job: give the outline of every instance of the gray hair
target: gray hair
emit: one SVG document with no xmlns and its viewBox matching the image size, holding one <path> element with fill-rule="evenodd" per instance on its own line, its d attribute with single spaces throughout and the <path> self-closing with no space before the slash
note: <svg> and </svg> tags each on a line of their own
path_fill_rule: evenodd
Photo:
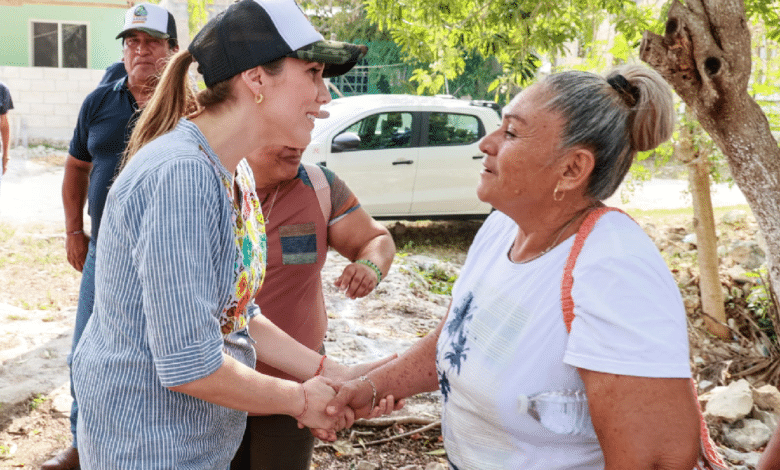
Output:
<svg viewBox="0 0 780 470">
<path fill-rule="evenodd" d="M 637 152 L 653 149 L 670 138 L 674 124 L 674 111 L 672 95 L 665 81 L 657 72 L 641 65 L 626 65 L 615 69 L 605 78 L 589 72 L 569 71 L 551 75 L 541 81 L 547 88 L 550 97 L 545 106 L 548 110 L 556 112 L 564 119 L 560 149 L 583 146 L 594 152 L 595 164 L 586 188 L 586 195 L 597 200 L 604 200 L 615 192 L 626 175 Z"/>
</svg>

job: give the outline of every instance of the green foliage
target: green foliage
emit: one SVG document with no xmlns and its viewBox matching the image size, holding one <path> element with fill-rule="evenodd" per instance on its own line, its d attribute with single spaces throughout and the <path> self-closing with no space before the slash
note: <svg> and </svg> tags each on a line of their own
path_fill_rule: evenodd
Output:
<svg viewBox="0 0 780 470">
<path fill-rule="evenodd" d="M 32 411 L 36 409 L 45 402 L 48 398 L 40 394 L 36 394 L 31 400 L 31 401 L 29 405 L 30 410 Z"/>
<path fill-rule="evenodd" d="M 759 0 L 746 0 L 745 5 L 747 15 L 749 19 L 752 36 L 752 71 L 749 92 L 759 105 L 766 116 L 773 132 L 780 132 L 780 43 L 780 5 L 777 1 Z"/>
<path fill-rule="evenodd" d="M 68 151 L 69 149 L 67 144 L 56 142 L 48 142 L 44 141 L 37 145 L 51 151 Z"/>
<path fill-rule="evenodd" d="M 451 295 L 453 286 L 457 278 L 456 276 L 447 274 L 441 267 L 435 265 L 429 270 L 425 270 L 417 268 L 413 268 L 415 272 L 421 276 L 425 280 L 429 287 L 431 293 L 445 295 Z"/>
<path fill-rule="evenodd" d="M 542 57 L 562 57 L 570 54 L 566 48 L 569 43 L 589 44 L 603 21 L 609 19 L 623 38 L 623 49 L 637 46 L 643 31 L 653 26 L 649 9 L 639 8 L 632 0 L 573 0 L 566 2 L 547 0 L 496 0 L 488 2 L 473 0 L 400 0 L 394 3 L 383 0 L 365 0 L 365 10 L 368 18 L 374 21 L 380 31 L 386 31 L 401 48 L 406 60 L 426 64 L 414 72 L 420 92 L 439 93 L 446 83 L 464 72 L 467 58 L 476 55 L 495 58 L 500 69 L 500 74 L 488 87 L 497 96 L 511 92 L 514 87 L 531 82 L 542 63 Z"/>
<path fill-rule="evenodd" d="M 200 29 L 204 26 L 208 19 L 209 7 L 213 7 L 213 0 L 188 0 L 187 8 L 188 12 L 188 27 L 191 37 L 194 37 Z"/>
<path fill-rule="evenodd" d="M 750 94 L 761 108 L 768 120 L 770 127 L 773 132 L 780 132 L 780 66 L 778 66 L 778 59 L 780 59 L 780 48 L 777 43 L 773 43 L 774 48 L 766 48 L 761 52 L 773 54 L 773 57 L 769 58 L 754 55 L 753 62 L 753 79 L 750 84 Z"/>
<path fill-rule="evenodd" d="M 485 58 L 478 54 L 471 54 L 465 58 L 465 68 L 463 74 L 448 81 L 448 88 L 445 92 L 452 95 L 461 97 L 468 96 L 474 99 L 492 99 L 496 96 L 488 89 L 492 82 L 500 76 L 501 72 L 497 62 L 494 58 Z M 501 105 L 505 104 L 506 100 L 497 100 Z"/>
<path fill-rule="evenodd" d="M 747 305 L 747 309 L 753 314 L 757 324 L 759 327 L 776 346 L 778 343 L 778 331 L 777 329 L 780 325 L 776 325 L 775 322 L 778 317 L 778 307 L 768 289 L 769 279 L 767 268 L 764 266 L 755 271 L 746 273 L 747 276 L 757 278 L 757 282 L 751 289 L 746 299 Z"/>
<path fill-rule="evenodd" d="M 780 131 L 780 60 L 780 49 L 777 40 L 780 35 L 780 23 L 778 23 L 778 4 L 762 0 L 748 0 L 746 4 L 746 13 L 751 22 L 753 49 L 753 68 L 749 91 L 764 112 L 774 133 Z M 659 169 L 672 160 L 675 144 L 680 142 L 680 129 L 686 126 L 691 134 L 695 151 L 704 153 L 710 161 L 710 176 L 714 183 L 733 183 L 726 158 L 709 136 L 704 132 L 696 119 L 683 112 L 679 112 L 677 129 L 670 142 L 662 145 L 653 152 L 638 155 L 637 162 L 647 161 L 642 164 L 635 164 L 631 170 L 631 178 L 641 180 L 653 175 L 652 168 Z M 616 40 L 611 52 L 625 52 L 623 45 Z"/>
<path fill-rule="evenodd" d="M 709 160 L 709 175 L 712 181 L 717 184 L 722 183 L 733 183 L 725 156 L 712 140 L 710 136 L 704 132 L 701 126 L 695 118 L 689 113 L 682 113 L 678 118 L 677 130 L 675 131 L 671 142 L 663 145 L 658 149 L 663 148 L 671 147 L 673 152 L 673 145 L 680 142 L 680 129 L 686 128 L 690 136 L 693 149 Z"/>
<path fill-rule="evenodd" d="M 326 5 L 322 0 L 300 0 L 299 4 L 317 30 L 327 39 L 334 39 L 342 41 L 365 43 L 376 41 L 391 41 L 391 36 L 378 30 L 376 25 L 367 18 L 361 0 L 329 0 Z"/>
<path fill-rule="evenodd" d="M 777 19 L 778 7 L 770 5 L 764 0 L 753 0 L 746 3 L 746 9 L 751 22 L 753 49 L 753 68 L 749 91 L 764 112 L 773 131 L 780 131 L 780 66 L 777 61 L 780 56 L 780 48 L 776 39 L 780 30 Z M 687 127 L 692 137 L 694 149 L 705 154 L 709 161 L 710 177 L 714 183 L 733 183 L 726 158 L 708 134 L 704 133 L 697 120 L 688 113 L 679 113 L 677 131 L 670 142 L 659 147 L 656 151 L 662 154 L 671 154 L 674 150 L 674 144 L 680 141 L 679 128 Z M 767 24 L 767 18 L 771 18 L 773 14 L 775 19 Z"/>
<path fill-rule="evenodd" d="M 766 32 L 767 38 L 775 42 L 780 42 L 780 4 L 775 0 L 744 0 L 746 14 L 751 21 L 763 23 L 767 28 Z"/>
<path fill-rule="evenodd" d="M 416 90 L 416 94 L 423 95 L 428 90 L 440 90 L 444 87 L 445 81 L 445 76 L 443 75 L 430 74 L 426 69 L 419 68 L 414 70 L 411 79 L 419 84 Z"/>
<path fill-rule="evenodd" d="M 0 223 L 0 244 L 9 241 L 14 235 L 16 231 L 14 227 L 9 224 L 5 223 Z"/>
</svg>

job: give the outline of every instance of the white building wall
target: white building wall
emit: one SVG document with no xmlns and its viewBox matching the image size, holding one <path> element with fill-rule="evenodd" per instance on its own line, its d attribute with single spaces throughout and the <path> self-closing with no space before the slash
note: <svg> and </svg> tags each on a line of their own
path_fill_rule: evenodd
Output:
<svg viewBox="0 0 780 470">
<path fill-rule="evenodd" d="M 34 143 L 45 142 L 56 144 L 67 144 L 71 139 L 81 105 L 86 96 L 96 87 L 103 75 L 103 70 L 0 66 L 0 78 L 9 88 L 15 108 L 9 113 L 11 128 L 11 146 L 26 145 L 30 142 Z"/>
</svg>

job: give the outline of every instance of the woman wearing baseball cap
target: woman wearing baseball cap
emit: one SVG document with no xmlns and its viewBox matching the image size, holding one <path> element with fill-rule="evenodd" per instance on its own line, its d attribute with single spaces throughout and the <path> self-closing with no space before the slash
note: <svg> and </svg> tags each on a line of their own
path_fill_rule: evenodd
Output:
<svg viewBox="0 0 780 470">
<path fill-rule="evenodd" d="M 124 165 L 108 195 L 99 239 L 94 313 L 74 354 L 73 377 L 80 408 L 79 431 L 82 469 L 227 469 L 242 436 L 247 413 L 293 415 L 301 425 L 330 431 L 331 439 L 347 420 L 347 416 L 332 418 L 324 413 L 325 404 L 334 396 L 333 381 L 360 376 L 376 364 L 346 368 L 297 343 L 261 315 L 253 300 L 264 279 L 266 242 L 263 218 L 254 188 L 254 179 L 243 157 L 266 144 L 305 148 L 321 105 L 331 100 L 322 78 L 345 73 L 366 53 L 366 47 L 326 41 L 316 32 L 293 0 L 241 0 L 210 21 L 188 47 L 172 58 L 130 139 Z M 289 374 L 305 383 L 267 376 L 254 371 L 255 357 Z M 186 72 L 195 60 L 207 87 L 193 97 Z"/>
</svg>

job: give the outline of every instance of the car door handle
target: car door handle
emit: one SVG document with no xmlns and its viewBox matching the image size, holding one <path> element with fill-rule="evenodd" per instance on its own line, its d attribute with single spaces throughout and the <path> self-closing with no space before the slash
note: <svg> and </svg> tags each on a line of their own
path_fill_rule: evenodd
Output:
<svg viewBox="0 0 780 470">
<path fill-rule="evenodd" d="M 398 160 L 400 161 L 396 161 L 392 162 L 392 165 L 412 164 L 413 164 L 413 161 L 411 160 Z"/>
<path fill-rule="evenodd" d="M 483 159 L 484 157 L 484 155 L 476 155 L 472 157 L 472 159 L 477 160 Z"/>
</svg>

